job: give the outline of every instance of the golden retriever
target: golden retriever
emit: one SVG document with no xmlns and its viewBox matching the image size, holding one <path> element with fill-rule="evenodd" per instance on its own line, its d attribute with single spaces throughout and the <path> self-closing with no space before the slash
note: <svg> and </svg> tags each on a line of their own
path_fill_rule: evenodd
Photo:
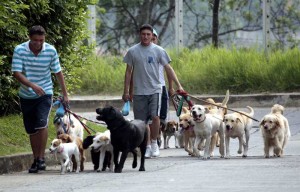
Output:
<svg viewBox="0 0 300 192">
<path fill-rule="evenodd" d="M 252 117 L 253 117 L 254 113 L 254 109 L 248 106 L 247 107 L 250 111 L 249 113 L 243 112 L 242 111 L 224 115 L 225 131 L 225 145 L 226 153 L 225 158 L 230 158 L 230 153 L 229 144 L 230 138 L 238 138 L 239 142 L 239 148 L 237 152 L 239 154 L 243 153 L 243 157 L 247 157 L 248 148 L 250 135 L 250 130 L 252 127 L 252 119 L 246 116 Z M 243 115 L 244 114 L 248 116 Z"/>
<path fill-rule="evenodd" d="M 269 152 L 273 147 L 273 150 L 274 156 L 281 157 L 283 154 L 283 150 L 290 136 L 290 132 L 288 120 L 283 116 L 284 107 L 278 104 L 275 104 L 271 109 L 271 113 L 265 115 L 261 121 L 260 126 L 261 131 L 264 142 L 264 154 L 265 158 L 269 158 L 270 156 Z"/>
<path fill-rule="evenodd" d="M 195 137 L 195 134 L 192 126 L 191 125 L 192 117 L 189 110 L 188 109 L 184 107 L 183 109 L 183 113 L 179 116 L 179 125 L 182 130 L 184 141 L 184 147 L 185 151 L 187 151 L 189 155 L 192 155 L 193 153 L 193 149 L 192 151 L 193 146 L 193 142 Z"/>
</svg>

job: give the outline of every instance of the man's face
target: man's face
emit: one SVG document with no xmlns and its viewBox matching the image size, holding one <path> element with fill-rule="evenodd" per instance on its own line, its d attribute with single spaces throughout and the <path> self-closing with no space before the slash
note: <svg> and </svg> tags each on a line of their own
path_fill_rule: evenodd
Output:
<svg viewBox="0 0 300 192">
<path fill-rule="evenodd" d="M 153 33 L 152 41 L 154 44 L 158 44 L 158 40 L 157 35 L 156 37 Z"/>
<path fill-rule="evenodd" d="M 39 35 L 35 34 L 35 35 L 30 36 L 30 49 L 33 51 L 38 51 L 42 49 L 43 44 L 45 41 L 45 35 Z"/>
<path fill-rule="evenodd" d="M 140 36 L 141 44 L 145 46 L 151 45 L 149 44 L 152 42 L 153 34 L 149 29 L 145 29 L 140 32 Z"/>
</svg>

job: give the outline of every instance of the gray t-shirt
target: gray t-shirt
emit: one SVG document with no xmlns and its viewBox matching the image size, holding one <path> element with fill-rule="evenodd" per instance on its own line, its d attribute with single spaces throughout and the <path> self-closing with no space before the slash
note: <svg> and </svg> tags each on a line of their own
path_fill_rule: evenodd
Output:
<svg viewBox="0 0 300 192">
<path fill-rule="evenodd" d="M 151 95 L 155 93 L 161 93 L 162 84 L 161 83 L 160 72 L 160 68 L 171 62 L 171 60 L 169 56 L 163 48 L 159 46 L 152 43 L 148 46 L 143 46 L 139 43 L 130 48 L 124 57 L 123 61 L 129 65 L 134 67 L 133 78 L 133 95 Z"/>
</svg>

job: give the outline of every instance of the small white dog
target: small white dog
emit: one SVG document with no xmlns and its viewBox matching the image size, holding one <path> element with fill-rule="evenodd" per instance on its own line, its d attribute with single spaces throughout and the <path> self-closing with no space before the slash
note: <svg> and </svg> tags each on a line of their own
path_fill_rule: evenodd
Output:
<svg viewBox="0 0 300 192">
<path fill-rule="evenodd" d="M 288 120 L 283 116 L 284 107 L 278 104 L 275 104 L 271 109 L 271 113 L 264 116 L 260 124 L 260 126 L 264 142 L 264 152 L 265 158 L 269 158 L 270 157 L 269 152 L 272 147 L 273 149 L 274 156 L 275 156 L 279 157 L 283 155 L 283 150 L 290 136 L 290 132 Z"/>
<path fill-rule="evenodd" d="M 246 116 L 252 117 L 253 117 L 254 113 L 254 111 L 251 107 L 247 106 L 250 112 L 248 113 L 240 111 L 239 113 L 237 112 L 225 115 L 223 120 L 225 124 L 225 139 L 226 153 L 225 158 L 230 158 L 230 151 L 229 146 L 230 138 L 238 138 L 239 142 L 239 148 L 237 152 L 239 154 L 243 153 L 243 157 L 247 157 L 248 148 L 250 135 L 250 131 L 252 127 L 252 119 L 251 119 Z M 247 116 L 243 115 L 244 114 L 248 115 Z"/>
<path fill-rule="evenodd" d="M 111 154 L 110 167 L 110 171 L 113 171 L 113 147 L 111 143 L 110 136 L 110 131 L 108 130 L 104 131 L 106 132 L 101 133 L 97 133 L 95 137 L 93 139 L 93 144 L 89 147 L 95 152 L 99 152 L 100 150 L 99 167 L 96 172 L 100 172 L 102 169 L 103 171 L 103 164 L 105 156 L 106 151 L 110 152 Z"/>
<path fill-rule="evenodd" d="M 199 144 L 205 141 L 205 143 L 203 159 L 208 159 L 212 153 L 213 152 L 209 150 L 212 149 L 211 144 L 211 139 L 213 135 L 217 132 L 219 133 L 220 139 L 220 144 L 219 151 L 222 159 L 224 156 L 224 134 L 222 117 L 222 113 L 223 109 L 220 109 L 220 113 L 217 113 L 211 114 L 207 108 L 201 105 L 194 105 L 191 110 L 192 115 L 193 119 L 191 124 L 194 125 L 195 139 L 193 147 L 193 155 L 200 157 L 200 153 L 198 148 Z"/>
<path fill-rule="evenodd" d="M 54 121 L 54 125 L 56 128 L 57 136 L 64 133 L 69 135 L 73 137 L 74 138 L 79 137 L 83 142 L 83 131 L 84 127 L 83 126 L 78 119 L 77 119 L 71 114 L 66 114 L 62 117 L 56 117 L 56 119 Z"/>
<path fill-rule="evenodd" d="M 71 161 L 72 154 L 73 155 L 74 155 L 77 165 L 76 173 L 79 173 L 80 165 L 80 153 L 78 147 L 75 143 L 62 143 L 62 140 L 60 139 L 54 139 L 51 143 L 50 147 L 49 149 L 51 153 L 56 153 L 59 158 L 61 165 L 61 174 L 65 174 L 67 167 Z"/>
</svg>

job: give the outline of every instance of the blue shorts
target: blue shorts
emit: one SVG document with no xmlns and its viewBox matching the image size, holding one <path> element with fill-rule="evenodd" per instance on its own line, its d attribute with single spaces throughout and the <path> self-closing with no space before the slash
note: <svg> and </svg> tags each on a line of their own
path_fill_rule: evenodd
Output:
<svg viewBox="0 0 300 192">
<path fill-rule="evenodd" d="M 36 133 L 39 129 L 43 129 L 48 127 L 49 117 L 52 106 L 52 95 L 44 95 L 36 99 L 28 99 L 20 98 L 21 112 L 22 110 L 23 117 L 23 121 L 27 134 L 31 135 Z"/>
</svg>

